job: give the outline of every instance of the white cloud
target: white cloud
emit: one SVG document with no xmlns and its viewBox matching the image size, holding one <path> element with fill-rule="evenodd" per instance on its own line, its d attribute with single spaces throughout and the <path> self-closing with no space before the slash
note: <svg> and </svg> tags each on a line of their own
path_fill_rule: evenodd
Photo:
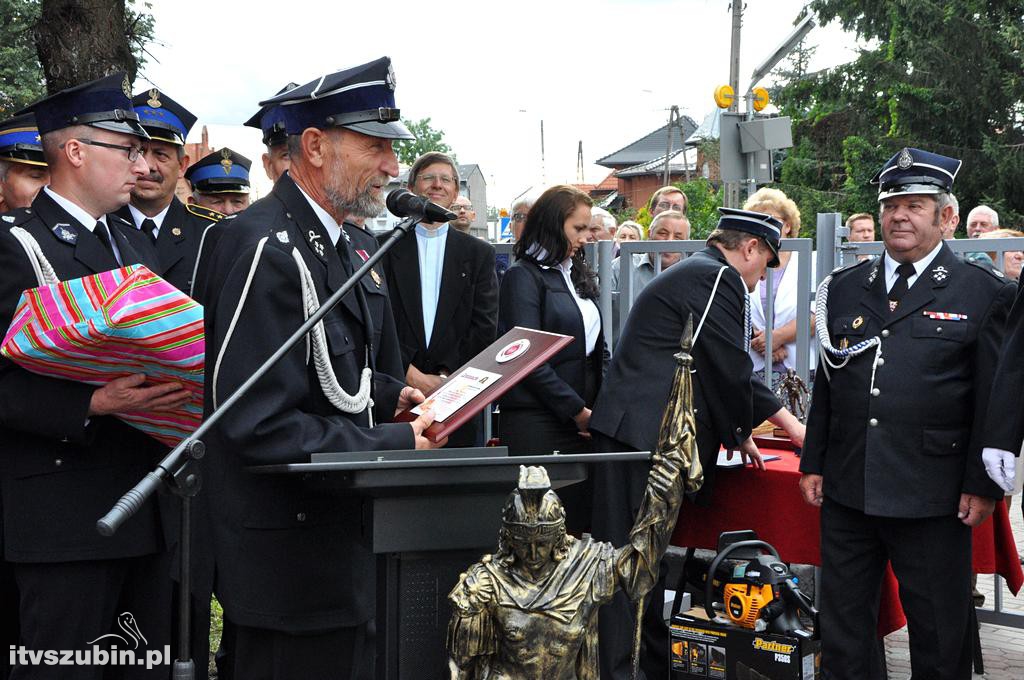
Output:
<svg viewBox="0 0 1024 680">
<path fill-rule="evenodd" d="M 577 144 L 583 142 L 586 182 L 598 182 L 608 171 L 591 163 L 664 124 L 673 103 L 698 122 L 713 107 L 712 90 L 728 81 L 731 17 L 726 0 L 596 0 L 589 2 L 524 0 L 511 6 L 476 2 L 325 3 L 308 0 L 239 3 L 190 0 L 155 0 L 156 38 L 165 45 L 150 48 L 157 61 L 146 66 L 144 75 L 201 118 L 189 141 L 197 141 L 202 124 L 209 124 L 213 146 L 229 146 L 254 159 L 253 180 L 263 182 L 258 135 L 233 130 L 257 110 L 257 102 L 272 95 L 288 81 L 303 83 L 325 73 L 388 55 L 393 60 L 398 82 L 396 96 L 406 118 L 430 117 L 463 163 L 479 163 L 487 179 L 489 203 L 502 207 L 529 186 L 541 186 L 540 121 L 544 121 L 546 184 L 576 181 Z M 788 35 L 804 0 L 748 1 L 741 45 L 741 88 L 755 66 Z M 834 26 L 813 29 L 808 42 L 819 45 L 812 67 L 831 66 L 853 58 L 854 39 Z"/>
</svg>

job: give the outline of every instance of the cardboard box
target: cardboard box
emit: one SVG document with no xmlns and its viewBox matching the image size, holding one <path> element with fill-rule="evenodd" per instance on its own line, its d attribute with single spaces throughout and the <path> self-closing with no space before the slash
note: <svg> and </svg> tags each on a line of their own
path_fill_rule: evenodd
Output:
<svg viewBox="0 0 1024 680">
<path fill-rule="evenodd" d="M 678 680 L 715 679 L 720 680 L 820 680 L 820 640 L 756 632 L 752 630 L 708 621 L 706 614 L 702 608 L 694 608 L 673 617 L 670 630 L 671 679 Z"/>
</svg>

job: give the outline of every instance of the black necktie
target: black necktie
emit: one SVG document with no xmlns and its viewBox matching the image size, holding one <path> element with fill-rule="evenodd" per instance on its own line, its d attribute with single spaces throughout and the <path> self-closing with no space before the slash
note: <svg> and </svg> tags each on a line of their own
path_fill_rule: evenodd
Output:
<svg viewBox="0 0 1024 680">
<path fill-rule="evenodd" d="M 894 311 L 898 304 L 909 288 L 908 284 L 909 278 L 916 273 L 914 265 L 910 263 L 903 263 L 898 266 L 896 270 L 898 277 L 894 283 L 888 294 L 888 298 L 890 305 L 890 311 Z"/>
<path fill-rule="evenodd" d="M 336 248 L 338 253 L 346 276 L 351 276 L 355 271 L 350 257 L 347 245 L 347 240 L 343 234 L 337 239 Z"/>
<path fill-rule="evenodd" d="M 97 221 L 96 225 L 93 232 L 106 250 L 116 262 L 120 265 L 120 262 L 114 250 L 111 240 L 111 235 L 105 222 L 101 221 Z"/>
<path fill-rule="evenodd" d="M 151 218 L 146 218 L 141 222 L 140 230 L 149 236 L 150 240 L 155 244 L 158 236 L 158 229 L 156 224 Z"/>
</svg>

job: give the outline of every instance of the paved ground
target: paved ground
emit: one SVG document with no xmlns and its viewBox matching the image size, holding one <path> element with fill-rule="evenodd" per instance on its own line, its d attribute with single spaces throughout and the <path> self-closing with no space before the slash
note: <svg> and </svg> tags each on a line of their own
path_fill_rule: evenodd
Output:
<svg viewBox="0 0 1024 680">
<path fill-rule="evenodd" d="M 1024 630 L 1010 627 L 983 624 L 981 626 L 981 638 L 985 669 L 985 675 L 974 677 L 990 680 L 1024 680 Z M 886 637 L 886 652 L 890 680 L 905 680 L 910 677 L 910 666 L 907 631 L 906 627 Z M 1018 548 L 1024 550 L 1024 521 L 1021 514 L 1018 495 L 1010 512 L 1011 520 Z M 1014 597 L 1002 583 L 1003 601 L 1003 610 L 1024 613 L 1024 590 L 1019 597 Z M 986 595 L 986 608 L 993 608 L 993 576 L 981 576 L 979 580 L 979 590 Z M 1024 615 L 1020 623 L 1024 626 Z"/>
</svg>

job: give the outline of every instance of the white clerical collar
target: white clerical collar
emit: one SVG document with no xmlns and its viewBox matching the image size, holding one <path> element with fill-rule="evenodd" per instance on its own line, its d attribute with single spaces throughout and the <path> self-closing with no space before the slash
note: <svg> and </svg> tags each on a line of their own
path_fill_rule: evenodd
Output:
<svg viewBox="0 0 1024 680">
<path fill-rule="evenodd" d="M 81 206 L 62 196 L 48 186 L 42 188 L 47 194 L 51 198 L 70 215 L 80 222 L 82 226 L 91 231 L 96 228 L 96 223 L 99 222 L 107 223 L 106 215 L 102 215 L 97 219 L 85 211 Z"/>
<path fill-rule="evenodd" d="M 417 235 L 427 238 L 436 238 L 447 234 L 449 226 L 449 223 L 445 223 L 436 229 L 431 229 L 426 227 L 421 224 L 417 224 L 415 228 Z"/>
<path fill-rule="evenodd" d="M 142 222 L 146 219 L 152 220 L 156 225 L 158 230 L 162 227 L 162 223 L 169 211 L 170 203 L 167 206 L 153 217 L 149 217 L 144 214 L 133 205 L 131 204 L 128 205 L 134 224 L 137 229 L 141 229 Z"/>
<path fill-rule="evenodd" d="M 296 181 L 295 185 L 309 203 L 318 218 L 327 231 L 332 244 L 336 246 L 339 238 L 341 237 L 342 229 L 334 218 L 307 194 Z"/>
<path fill-rule="evenodd" d="M 915 275 L 920 276 L 929 266 L 941 250 L 944 242 L 940 240 L 933 250 L 928 253 L 925 257 L 913 263 L 915 270 Z M 892 277 L 896 276 L 896 270 L 900 263 L 894 260 L 890 254 L 886 251 L 885 256 L 885 271 L 887 280 L 891 280 Z"/>
</svg>

